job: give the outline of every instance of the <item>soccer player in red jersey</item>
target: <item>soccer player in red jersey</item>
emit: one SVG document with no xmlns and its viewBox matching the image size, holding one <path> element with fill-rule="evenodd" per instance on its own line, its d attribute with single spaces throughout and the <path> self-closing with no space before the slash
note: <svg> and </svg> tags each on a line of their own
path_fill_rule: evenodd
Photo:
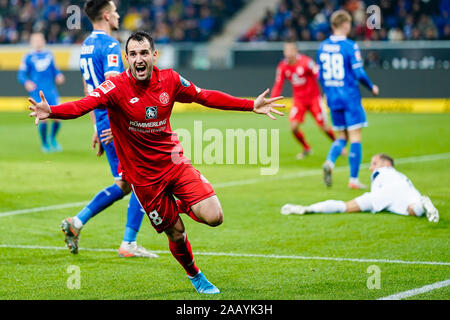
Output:
<svg viewBox="0 0 450 320">
<path fill-rule="evenodd" d="M 274 107 L 285 107 L 274 103 L 283 97 L 266 98 L 269 88 L 255 100 L 242 99 L 234 97 L 219 91 L 200 89 L 171 69 L 160 70 L 152 65 L 157 55 L 153 40 L 149 34 L 144 32 L 135 32 L 128 38 L 126 45 L 126 58 L 129 64 L 129 69 L 122 73 L 107 80 L 88 96 L 80 100 L 50 107 L 46 101 L 44 94 L 40 93 L 42 101 L 38 103 L 31 98 L 30 116 L 36 117 L 36 123 L 47 118 L 60 119 L 71 119 L 79 117 L 97 108 L 107 107 L 112 132 L 121 166 L 123 179 L 130 183 L 134 192 L 149 218 L 151 223 L 158 233 L 165 232 L 168 238 L 170 251 L 186 271 L 197 292 L 211 294 L 221 292 L 209 282 L 195 264 L 191 248 L 180 214 L 185 213 L 195 220 L 214 227 L 223 223 L 223 214 L 221 205 L 210 183 L 193 167 L 188 159 L 183 156 L 183 150 L 176 134 L 172 131 L 169 120 L 175 101 L 185 103 L 196 102 L 208 107 L 228 110 L 251 111 L 275 119 L 273 114 L 284 115 Z"/>
<path fill-rule="evenodd" d="M 297 155 L 297 159 L 302 159 L 311 153 L 311 147 L 307 142 L 303 133 L 300 129 L 300 125 L 304 122 L 306 111 L 310 111 L 319 127 L 334 141 L 335 137 L 333 130 L 327 125 L 326 118 L 327 117 L 325 107 L 321 98 L 318 82 L 318 68 L 315 63 L 310 57 L 300 54 L 298 50 L 295 42 L 286 42 L 283 51 L 285 59 L 280 62 L 277 68 L 276 79 L 270 96 L 275 97 L 280 95 L 282 91 L 285 78 L 291 82 L 293 91 L 293 104 L 289 116 L 290 126 L 294 135 L 303 147 L 303 151 Z"/>
</svg>

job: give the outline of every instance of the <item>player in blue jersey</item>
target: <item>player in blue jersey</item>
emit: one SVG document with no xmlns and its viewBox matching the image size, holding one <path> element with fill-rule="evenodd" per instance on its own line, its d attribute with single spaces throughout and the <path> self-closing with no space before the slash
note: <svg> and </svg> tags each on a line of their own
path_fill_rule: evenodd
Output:
<svg viewBox="0 0 450 320">
<path fill-rule="evenodd" d="M 49 103 L 56 105 L 60 103 L 59 96 L 56 85 L 62 85 L 65 81 L 65 77 L 56 66 L 53 54 L 50 50 L 45 50 L 46 41 L 43 33 L 33 33 L 30 37 L 30 44 L 32 51 L 24 56 L 17 76 L 18 80 L 25 88 L 31 98 L 39 100 L 39 91 L 42 90 L 47 98 Z M 56 120 L 52 124 L 50 136 L 48 138 L 48 126 L 47 121 L 41 122 L 38 127 L 42 144 L 41 149 L 45 154 L 53 151 L 59 152 L 63 150 L 57 141 L 56 137 L 61 125 L 60 121 Z"/>
<path fill-rule="evenodd" d="M 332 171 L 339 156 L 349 140 L 350 144 L 349 158 L 350 172 L 349 188 L 356 189 L 366 188 L 358 179 L 360 166 L 362 159 L 361 129 L 367 126 L 366 115 L 361 103 L 361 96 L 358 85 L 360 83 L 370 90 L 374 96 L 379 94 L 379 88 L 371 82 L 363 68 L 363 63 L 358 45 L 354 41 L 348 40 L 347 36 L 351 30 L 351 15 L 342 9 L 333 13 L 330 20 L 333 34 L 319 45 L 317 56 L 317 62 L 320 68 L 319 79 L 324 92 L 331 115 L 334 130 L 337 131 L 338 138 L 332 144 L 328 154 L 327 159 L 323 166 L 324 176 L 324 183 L 328 186 L 332 186 Z"/>
<path fill-rule="evenodd" d="M 94 29 L 90 36 L 86 38 L 81 47 L 80 66 L 83 77 L 85 96 L 89 95 L 97 87 L 110 77 L 118 74 L 124 71 L 121 55 L 121 50 L 119 42 L 111 36 L 111 32 L 119 29 L 119 18 L 114 1 L 102 0 L 88 0 L 85 5 L 84 10 L 92 23 Z M 119 162 L 112 138 L 108 116 L 106 109 L 96 109 L 90 114 L 95 128 L 92 147 L 94 148 L 98 145 L 98 156 L 106 154 L 115 183 L 99 192 L 86 207 L 81 210 L 76 216 L 65 219 L 60 226 L 65 234 L 66 243 L 72 253 L 78 253 L 79 236 L 82 227 L 93 217 L 116 201 L 121 199 L 131 191 L 129 184 L 121 179 L 119 171 Z M 122 243 L 119 249 L 119 257 L 142 257 L 153 258 L 158 256 L 137 245 L 136 240 L 145 212 L 132 192 L 127 213 L 127 221 Z"/>
</svg>

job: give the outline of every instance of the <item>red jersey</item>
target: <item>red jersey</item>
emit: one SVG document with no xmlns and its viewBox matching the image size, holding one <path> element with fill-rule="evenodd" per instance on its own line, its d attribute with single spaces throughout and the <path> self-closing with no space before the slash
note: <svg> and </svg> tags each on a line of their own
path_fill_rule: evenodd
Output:
<svg viewBox="0 0 450 320">
<path fill-rule="evenodd" d="M 50 118 L 63 119 L 70 119 L 78 117 L 96 108 L 106 107 L 108 112 L 110 124 L 113 135 L 116 151 L 122 168 L 123 179 L 136 186 L 145 186 L 157 183 L 172 169 L 183 162 L 188 161 L 183 155 L 183 150 L 176 134 L 172 131 L 169 120 L 175 101 L 186 103 L 196 102 L 211 108 L 247 111 L 253 111 L 253 100 L 240 99 L 218 91 L 200 89 L 171 69 L 163 70 L 154 67 L 150 82 L 142 82 L 135 79 L 128 70 L 105 81 L 88 96 L 80 100 L 51 107 Z"/>
<path fill-rule="evenodd" d="M 288 79 L 292 85 L 294 99 L 309 100 L 320 95 L 320 92 L 318 82 L 318 68 L 314 61 L 309 56 L 298 54 L 296 64 L 290 65 L 285 59 L 278 64 L 276 78 L 271 94 L 272 97 L 280 96 L 285 79 Z"/>
</svg>

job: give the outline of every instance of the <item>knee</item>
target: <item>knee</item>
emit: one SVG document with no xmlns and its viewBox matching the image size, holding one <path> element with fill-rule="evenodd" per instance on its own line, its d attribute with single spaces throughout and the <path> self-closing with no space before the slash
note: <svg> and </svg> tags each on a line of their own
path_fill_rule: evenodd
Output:
<svg viewBox="0 0 450 320">
<path fill-rule="evenodd" d="M 220 209 L 218 209 L 213 212 L 211 212 L 208 216 L 207 221 L 206 221 L 208 225 L 212 227 L 216 227 L 222 224 L 224 220 L 224 216 L 222 210 Z"/>
<path fill-rule="evenodd" d="M 291 130 L 294 132 L 297 130 L 298 130 L 298 128 L 300 124 L 299 122 L 291 122 L 290 125 Z"/>
<path fill-rule="evenodd" d="M 115 182 L 117 186 L 121 189 L 124 195 L 126 195 L 130 193 L 131 192 L 131 188 L 129 184 L 125 181 L 119 180 Z"/>
</svg>

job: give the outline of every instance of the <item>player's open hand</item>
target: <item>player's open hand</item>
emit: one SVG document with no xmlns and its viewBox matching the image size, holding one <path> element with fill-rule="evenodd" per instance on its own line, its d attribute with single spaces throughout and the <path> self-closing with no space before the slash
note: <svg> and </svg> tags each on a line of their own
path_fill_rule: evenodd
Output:
<svg viewBox="0 0 450 320">
<path fill-rule="evenodd" d="M 102 142 L 106 145 L 110 144 L 113 140 L 113 137 L 111 129 L 110 128 L 102 131 L 100 135 L 101 141 Z"/>
<path fill-rule="evenodd" d="M 265 114 L 269 117 L 274 120 L 276 120 L 275 116 L 271 114 L 273 113 L 282 116 L 285 114 L 273 108 L 284 108 L 285 106 L 286 105 L 278 104 L 274 104 L 274 102 L 278 101 L 284 98 L 283 96 L 276 97 L 268 99 L 264 97 L 269 93 L 270 89 L 267 89 L 267 90 L 257 97 L 257 98 L 254 102 L 254 107 L 253 112 L 260 114 Z"/>
<path fill-rule="evenodd" d="M 99 157 L 103 155 L 104 151 L 102 144 L 101 145 L 100 140 L 96 131 L 95 131 L 92 137 L 92 148 L 94 151 L 98 143 L 98 145 L 97 156 Z"/>
<path fill-rule="evenodd" d="M 51 110 L 49 105 L 45 98 L 44 94 L 41 90 L 39 93 L 41 98 L 41 102 L 37 103 L 34 99 L 28 97 L 28 101 L 33 104 L 28 109 L 32 111 L 29 115 L 31 117 L 35 117 L 35 125 L 38 125 L 40 120 L 44 120 L 48 118 L 50 116 Z"/>
</svg>

